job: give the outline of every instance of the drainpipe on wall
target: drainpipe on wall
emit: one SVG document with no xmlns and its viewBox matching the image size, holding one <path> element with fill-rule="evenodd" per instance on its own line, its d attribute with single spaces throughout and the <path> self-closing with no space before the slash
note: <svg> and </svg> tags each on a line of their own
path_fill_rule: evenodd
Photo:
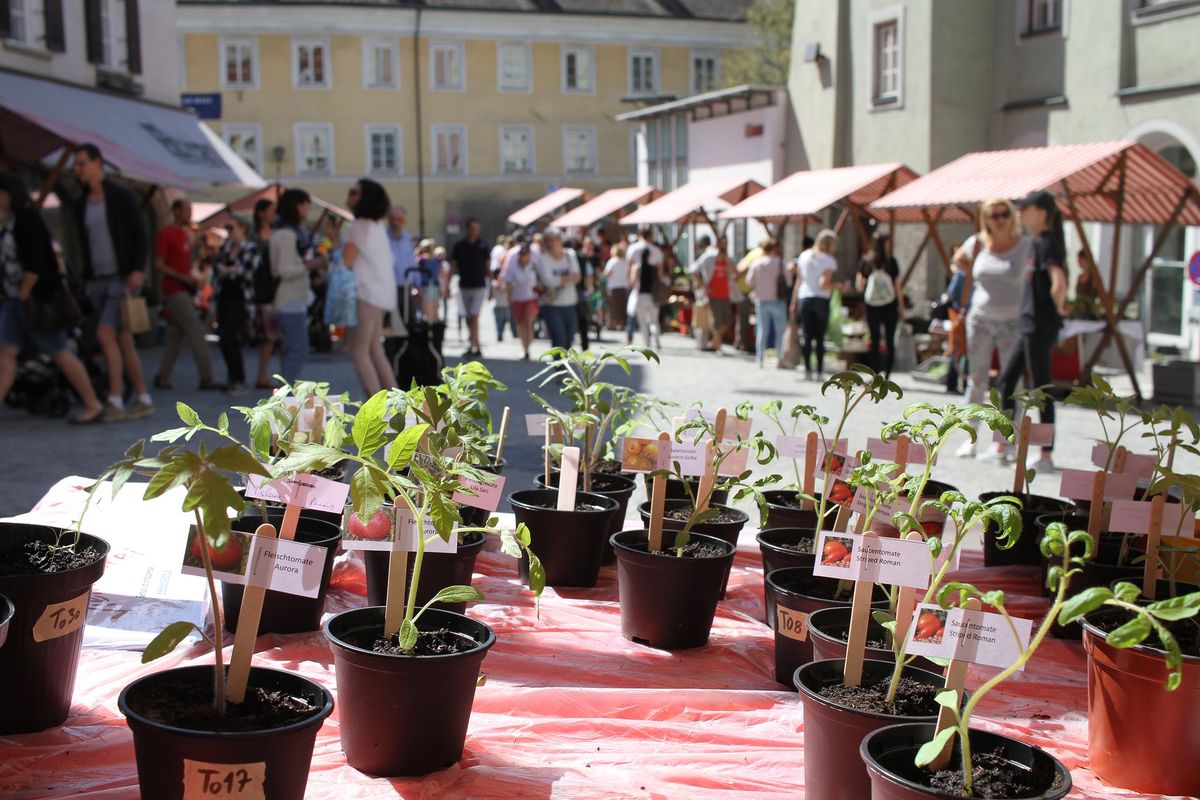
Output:
<svg viewBox="0 0 1200 800">
<path fill-rule="evenodd" d="M 414 96 L 416 127 L 417 157 L 418 224 L 419 238 L 425 238 L 424 166 L 423 125 L 421 99 L 422 89 L 419 46 L 422 8 L 419 4 L 416 8 L 416 19 L 413 37 L 414 79 Z"/>
</svg>

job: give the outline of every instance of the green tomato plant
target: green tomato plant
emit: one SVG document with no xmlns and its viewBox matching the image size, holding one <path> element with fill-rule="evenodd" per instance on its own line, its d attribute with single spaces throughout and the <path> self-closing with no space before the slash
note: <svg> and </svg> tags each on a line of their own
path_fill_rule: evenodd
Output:
<svg viewBox="0 0 1200 800">
<path fill-rule="evenodd" d="M 260 459 L 268 463 L 277 458 L 286 447 L 316 439 L 310 432 L 298 430 L 303 412 L 320 407 L 324 413 L 320 440 L 336 449 L 344 446 L 348 425 L 353 416 L 346 410 L 356 405 L 350 401 L 348 393 L 331 396 L 329 383 L 324 382 L 298 381 L 292 385 L 280 376 L 275 376 L 280 385 L 273 393 L 252 407 L 234 406 L 232 410 L 240 413 L 245 419 L 249 429 L 249 444 Z"/>
<path fill-rule="evenodd" d="M 1122 397 L 1117 395 L 1110 384 L 1096 372 L 1092 374 L 1090 385 L 1075 387 L 1065 400 L 1066 404 L 1080 407 L 1092 410 L 1097 416 L 1103 436 L 1101 441 L 1108 447 L 1108 455 L 1102 469 L 1106 472 L 1111 472 L 1118 447 L 1125 436 L 1137 427 L 1143 424 L 1143 416 L 1136 404 L 1137 398 L 1133 395 Z"/>
</svg>

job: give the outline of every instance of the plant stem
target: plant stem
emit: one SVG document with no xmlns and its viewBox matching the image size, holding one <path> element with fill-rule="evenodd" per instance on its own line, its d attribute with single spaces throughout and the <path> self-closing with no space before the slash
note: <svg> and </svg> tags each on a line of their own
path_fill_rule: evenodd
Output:
<svg viewBox="0 0 1200 800">
<path fill-rule="evenodd" d="M 225 716 L 226 704 L 224 689 L 225 680 L 222 642 L 222 617 L 209 550 L 209 544 L 199 509 L 193 509 L 202 558 L 211 601 L 214 623 L 214 653 L 215 659 L 214 682 L 214 706 L 219 716 Z"/>
<path fill-rule="evenodd" d="M 427 499 L 424 498 L 419 511 L 414 514 L 416 520 L 415 524 L 416 530 L 415 536 L 417 547 L 413 567 L 412 577 L 409 583 L 409 595 L 405 613 L 405 619 L 410 622 L 415 622 L 413 616 L 416 602 L 418 583 L 425 549 L 424 534 L 424 520 L 427 509 Z"/>
</svg>

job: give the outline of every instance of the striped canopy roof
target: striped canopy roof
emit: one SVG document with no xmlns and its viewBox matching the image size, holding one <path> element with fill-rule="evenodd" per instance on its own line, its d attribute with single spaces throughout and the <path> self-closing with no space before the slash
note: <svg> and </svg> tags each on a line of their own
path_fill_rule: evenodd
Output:
<svg viewBox="0 0 1200 800">
<path fill-rule="evenodd" d="M 525 227 L 548 215 L 557 212 L 572 201 L 584 195 L 584 190 L 570 187 L 561 187 L 540 198 L 509 215 L 507 219 L 511 223 L 520 227 Z"/>
<path fill-rule="evenodd" d="M 639 208 L 619 221 L 621 225 L 682 224 L 690 222 L 707 222 L 703 209 L 714 202 L 734 204 L 762 190 L 762 185 L 751 179 L 735 177 L 692 181 Z"/>
</svg>

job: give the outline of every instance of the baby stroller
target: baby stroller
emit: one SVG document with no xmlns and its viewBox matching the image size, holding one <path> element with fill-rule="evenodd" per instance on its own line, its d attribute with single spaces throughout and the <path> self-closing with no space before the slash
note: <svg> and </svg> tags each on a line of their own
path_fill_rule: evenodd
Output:
<svg viewBox="0 0 1200 800">
<path fill-rule="evenodd" d="M 440 374 L 444 364 L 442 349 L 445 332 L 445 323 L 441 321 L 430 323 L 424 318 L 421 301 L 422 285 L 412 280 L 414 274 L 421 276 L 421 270 L 417 267 L 406 269 L 404 290 L 401 294 L 400 324 L 392 327 L 399 329 L 400 335 L 388 339 L 385 345 L 385 352 L 392 361 L 398 385 L 401 389 L 408 389 L 415 381 L 418 386 L 438 385 L 441 381 Z"/>
<path fill-rule="evenodd" d="M 73 401 L 79 401 L 72 388 L 50 357 L 27 345 L 18 353 L 16 377 L 4 401 L 10 408 L 26 410 L 30 414 L 54 417 L 67 416 Z M 99 397 L 107 395 L 107 376 L 102 368 L 82 347 L 76 345 L 75 349 L 87 370 L 90 379 Z M 72 337 L 77 345 L 79 338 L 76 331 L 72 331 Z"/>
</svg>

